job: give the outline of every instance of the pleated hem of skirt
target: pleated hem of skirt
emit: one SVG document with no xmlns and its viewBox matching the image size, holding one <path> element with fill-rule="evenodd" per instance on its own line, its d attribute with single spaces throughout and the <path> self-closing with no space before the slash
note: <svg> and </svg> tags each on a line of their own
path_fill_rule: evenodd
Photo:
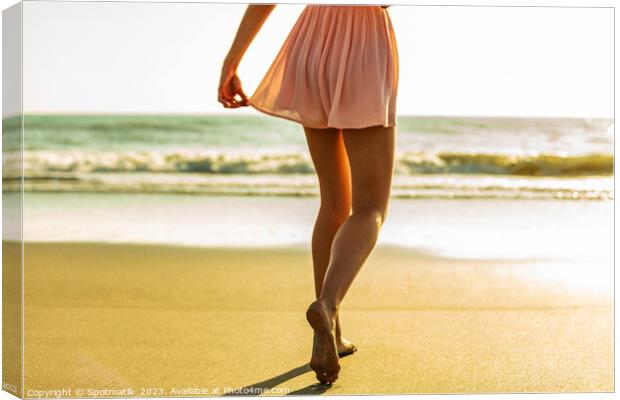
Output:
<svg viewBox="0 0 620 400">
<path fill-rule="evenodd" d="M 250 106 L 259 111 L 268 115 L 281 118 L 301 124 L 303 126 L 315 129 L 361 129 L 375 126 L 390 127 L 395 127 L 398 125 L 396 123 L 392 125 L 389 124 L 385 125 L 382 123 L 362 123 L 358 125 L 354 126 L 320 126 L 310 125 L 298 119 L 282 114 L 274 112 L 268 109 L 263 108 L 252 103 L 249 103 L 249 107 Z"/>
</svg>

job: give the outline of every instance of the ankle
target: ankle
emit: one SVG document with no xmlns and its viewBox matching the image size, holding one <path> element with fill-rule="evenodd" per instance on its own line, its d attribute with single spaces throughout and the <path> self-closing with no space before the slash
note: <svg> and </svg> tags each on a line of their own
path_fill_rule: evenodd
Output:
<svg viewBox="0 0 620 400">
<path fill-rule="evenodd" d="M 332 300 L 326 298 L 318 297 L 317 302 L 321 303 L 331 315 L 335 318 L 337 318 L 337 316 L 339 309 L 339 304 Z"/>
</svg>

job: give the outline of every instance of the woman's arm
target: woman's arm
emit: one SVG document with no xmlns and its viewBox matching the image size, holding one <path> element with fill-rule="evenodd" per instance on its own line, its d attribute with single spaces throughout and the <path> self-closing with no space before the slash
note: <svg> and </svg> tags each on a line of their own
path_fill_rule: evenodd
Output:
<svg viewBox="0 0 620 400">
<path fill-rule="evenodd" d="M 236 71 L 245 52 L 256 35 L 271 12 L 275 8 L 275 4 L 270 5 L 248 5 L 247 9 L 239 26 L 232 45 L 223 63 L 218 90 L 218 101 L 223 104 L 225 108 L 236 108 L 248 105 L 248 99 L 242 88 L 241 82 Z M 240 95 L 240 101 L 235 97 Z"/>
<path fill-rule="evenodd" d="M 244 54 L 254 38 L 276 5 L 275 4 L 267 5 L 256 5 L 250 4 L 247 8 L 230 49 L 223 63 L 223 69 L 236 70 Z"/>
</svg>

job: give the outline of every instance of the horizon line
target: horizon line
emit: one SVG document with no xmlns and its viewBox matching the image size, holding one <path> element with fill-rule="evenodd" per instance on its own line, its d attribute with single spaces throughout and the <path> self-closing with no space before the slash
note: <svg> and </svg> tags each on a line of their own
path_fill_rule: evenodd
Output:
<svg viewBox="0 0 620 400">
<path fill-rule="evenodd" d="M 229 112 L 159 112 L 137 111 L 107 111 L 103 112 L 91 111 L 34 111 L 36 112 L 16 113 L 1 116 L 3 120 L 21 116 L 123 116 L 192 116 L 197 117 L 216 116 L 220 117 L 229 116 L 234 116 Z M 397 114 L 396 118 L 406 117 L 429 118 L 493 118 L 502 119 L 513 118 L 532 119 L 536 118 L 543 119 L 601 119 L 614 121 L 614 116 L 591 116 L 569 115 L 520 115 L 466 114 Z M 273 116 L 268 116 L 260 114 L 241 112 L 236 116 L 251 117 L 278 118 Z"/>
</svg>

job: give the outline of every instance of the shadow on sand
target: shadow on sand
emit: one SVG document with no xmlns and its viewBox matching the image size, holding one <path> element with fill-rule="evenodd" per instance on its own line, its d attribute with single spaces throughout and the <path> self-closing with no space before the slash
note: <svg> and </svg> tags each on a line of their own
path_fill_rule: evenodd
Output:
<svg viewBox="0 0 620 400">
<path fill-rule="evenodd" d="M 289 380 L 301 375 L 312 371 L 308 363 L 292 369 L 286 372 L 269 379 L 231 391 L 222 396 L 257 396 Z M 321 394 L 327 391 L 332 386 L 329 384 L 322 384 L 317 382 L 316 383 L 295 391 L 287 393 L 287 395 L 314 395 Z"/>
</svg>

